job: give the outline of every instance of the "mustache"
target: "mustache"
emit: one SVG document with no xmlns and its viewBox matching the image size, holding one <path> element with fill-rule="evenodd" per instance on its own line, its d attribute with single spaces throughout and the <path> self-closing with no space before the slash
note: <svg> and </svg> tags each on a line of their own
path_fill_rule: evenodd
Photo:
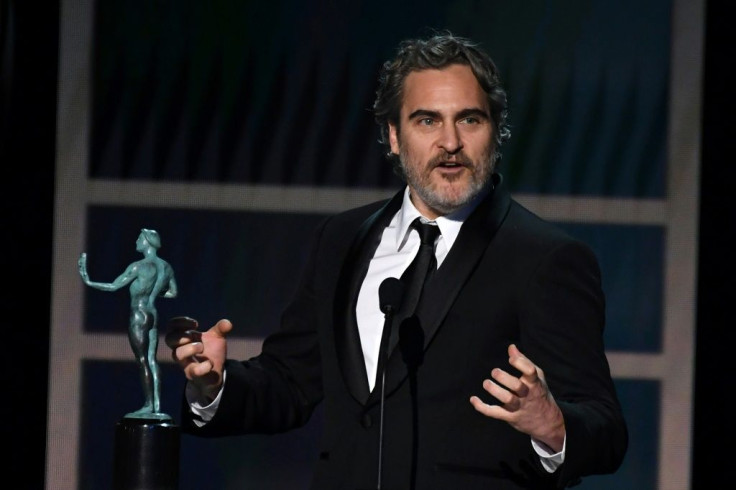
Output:
<svg viewBox="0 0 736 490">
<path fill-rule="evenodd" d="M 474 166 L 475 162 L 470 158 L 461 150 L 461 151 L 452 154 L 445 152 L 436 156 L 429 160 L 428 164 L 433 167 L 438 166 L 443 163 L 449 162 L 460 165 L 465 166 Z"/>
</svg>

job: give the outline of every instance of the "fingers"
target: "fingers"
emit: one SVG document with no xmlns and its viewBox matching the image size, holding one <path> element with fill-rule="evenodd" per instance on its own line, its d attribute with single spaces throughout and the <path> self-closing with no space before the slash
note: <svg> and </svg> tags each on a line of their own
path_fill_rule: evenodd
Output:
<svg viewBox="0 0 736 490">
<path fill-rule="evenodd" d="M 483 389 L 499 402 L 488 405 L 477 396 L 471 396 L 469 401 L 476 411 L 488 417 L 506 422 L 512 427 L 547 445 L 555 451 L 559 451 L 563 447 L 565 432 L 564 418 L 545 381 L 544 372 L 522 353 L 515 345 L 511 344 L 508 348 L 509 363 L 521 373 L 518 377 L 498 368 L 494 368 L 491 373 L 491 378 L 483 381 Z"/>
<path fill-rule="evenodd" d="M 180 346 L 194 342 L 201 341 L 201 334 L 197 331 L 198 323 L 195 319 L 184 316 L 171 318 L 167 324 L 167 332 L 165 336 L 165 342 L 168 347 L 173 350 Z"/>
<path fill-rule="evenodd" d="M 197 330 L 198 326 L 197 320 L 186 316 L 178 316 L 170 319 L 167 324 L 167 332 L 165 336 L 165 343 L 172 351 L 171 355 L 173 360 L 183 368 L 188 378 L 205 375 L 214 370 L 220 370 L 226 350 L 226 337 L 233 327 L 231 322 L 226 319 L 222 319 L 206 331 Z"/>
<path fill-rule="evenodd" d="M 510 423 L 515 418 L 515 412 L 506 409 L 506 407 L 499 405 L 491 405 L 484 402 L 477 396 L 470 396 L 470 402 L 474 409 L 485 416 Z"/>
<path fill-rule="evenodd" d="M 521 409 L 525 400 L 539 382 L 538 367 L 520 352 L 514 343 L 508 346 L 509 364 L 520 372 L 521 376 L 514 375 L 500 368 L 494 368 L 491 372 L 491 379 L 484 380 L 482 385 L 484 390 L 500 402 L 500 405 L 490 405 L 485 403 L 477 396 L 471 397 L 470 401 L 476 410 L 488 416 L 504 420 L 509 420 L 513 413 Z"/>
<path fill-rule="evenodd" d="M 484 380 L 482 385 L 483 389 L 499 401 L 507 411 L 515 411 L 519 409 L 521 399 L 525 396 L 528 391 L 524 385 L 520 383 L 516 390 L 508 389 L 501 385 L 491 380 Z M 523 394 L 519 393 L 521 390 Z"/>
<path fill-rule="evenodd" d="M 206 360 L 201 360 L 199 356 L 204 355 L 204 344 L 200 341 L 188 338 L 187 336 L 188 342 L 172 349 L 172 359 L 186 369 L 191 364 L 202 364 Z"/>
<path fill-rule="evenodd" d="M 214 368 L 210 360 L 204 360 L 200 362 L 191 362 L 185 369 L 185 374 L 187 378 L 191 380 L 195 378 L 200 378 L 205 376 L 212 372 Z"/>
<path fill-rule="evenodd" d="M 483 402 L 479 397 L 475 396 L 471 396 L 470 401 L 471 405 L 475 408 L 475 410 L 486 416 L 496 418 L 500 418 L 495 412 L 495 406 L 489 405 Z"/>
<path fill-rule="evenodd" d="M 199 326 L 197 320 L 187 316 L 178 316 L 170 319 L 167 324 L 167 329 L 172 330 L 182 330 L 195 329 Z"/>
<path fill-rule="evenodd" d="M 228 333 L 232 330 L 232 324 L 229 320 L 225 319 L 221 319 L 211 328 L 210 328 L 209 332 L 221 338 L 225 338 Z"/>
<path fill-rule="evenodd" d="M 537 379 L 537 366 L 519 351 L 515 344 L 510 344 L 508 348 L 509 360 L 509 364 L 514 367 L 522 373 L 522 378 L 531 383 L 535 382 Z"/>
<path fill-rule="evenodd" d="M 507 388 L 504 389 L 497 385 L 498 389 L 493 391 L 502 390 L 507 393 L 511 393 L 517 396 L 523 397 L 528 395 L 529 387 L 519 378 L 510 374 L 499 368 L 494 368 L 491 373 L 492 378 L 505 387 Z M 486 382 L 491 382 L 487 379 L 484 383 L 484 389 L 486 386 Z M 492 394 L 498 398 L 495 393 L 490 393 Z M 501 401 L 507 402 L 505 399 Z"/>
</svg>

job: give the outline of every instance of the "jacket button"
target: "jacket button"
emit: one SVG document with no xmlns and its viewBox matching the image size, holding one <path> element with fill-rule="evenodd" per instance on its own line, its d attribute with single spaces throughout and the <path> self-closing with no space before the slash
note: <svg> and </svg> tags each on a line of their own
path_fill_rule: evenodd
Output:
<svg viewBox="0 0 736 490">
<path fill-rule="evenodd" d="M 372 425 L 372 419 L 370 415 L 371 414 L 365 413 L 361 416 L 361 425 L 366 429 L 371 427 Z"/>
</svg>

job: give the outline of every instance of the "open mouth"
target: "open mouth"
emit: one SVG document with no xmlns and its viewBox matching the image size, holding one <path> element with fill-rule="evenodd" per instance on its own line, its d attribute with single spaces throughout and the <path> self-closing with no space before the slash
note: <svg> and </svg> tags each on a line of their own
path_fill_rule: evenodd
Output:
<svg viewBox="0 0 736 490">
<path fill-rule="evenodd" d="M 439 162 L 436 166 L 437 168 L 444 169 L 452 170 L 453 169 L 460 169 L 465 167 L 465 164 L 459 162 L 443 161 L 444 162 Z"/>
</svg>

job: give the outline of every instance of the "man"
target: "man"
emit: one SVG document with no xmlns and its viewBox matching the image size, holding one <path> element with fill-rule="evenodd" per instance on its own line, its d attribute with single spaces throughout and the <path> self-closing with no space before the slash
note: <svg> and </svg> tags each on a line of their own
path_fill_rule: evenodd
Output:
<svg viewBox="0 0 736 490">
<path fill-rule="evenodd" d="M 174 322 L 166 340 L 188 380 L 183 413 L 184 430 L 204 436 L 281 432 L 305 424 L 318 402 L 325 402 L 324 435 L 312 485 L 313 489 L 553 489 L 576 483 L 582 476 L 614 472 L 620 465 L 627 446 L 627 431 L 607 364 L 603 345 L 604 303 L 597 261 L 589 248 L 528 211 L 510 198 L 495 167 L 501 145 L 508 137 L 506 96 L 493 61 L 470 41 L 449 34 L 402 42 L 395 59 L 384 64 L 374 107 L 383 138 L 408 186 L 389 200 L 351 210 L 327 219 L 317 231 L 308 261 L 294 300 L 284 313 L 280 330 L 266 339 L 260 356 L 241 362 L 226 359 L 226 335 L 234 326 L 226 319 L 198 335 L 186 323 Z M 393 307 L 378 296 L 386 278 L 402 276 L 420 244 L 412 223 L 417 217 L 439 228 L 432 270 L 415 309 L 391 321 Z M 384 321 L 388 332 L 382 341 Z"/>
<path fill-rule="evenodd" d="M 85 253 L 81 254 L 78 264 L 80 275 L 86 285 L 105 291 L 115 291 L 130 284 L 131 307 L 129 329 L 128 333 L 130 345 L 139 364 L 145 400 L 143 407 L 136 411 L 126 414 L 125 418 L 149 418 L 159 420 L 171 420 L 170 415 L 160 412 L 160 370 L 156 360 L 158 341 L 158 314 L 154 303 L 157 297 L 173 298 L 179 293 L 173 270 L 169 263 L 156 254 L 161 245 L 160 237 L 157 231 L 143 228 L 136 241 L 136 250 L 144 255 L 143 259 L 132 263 L 111 284 L 90 281 L 87 269 L 87 257 Z"/>
</svg>

